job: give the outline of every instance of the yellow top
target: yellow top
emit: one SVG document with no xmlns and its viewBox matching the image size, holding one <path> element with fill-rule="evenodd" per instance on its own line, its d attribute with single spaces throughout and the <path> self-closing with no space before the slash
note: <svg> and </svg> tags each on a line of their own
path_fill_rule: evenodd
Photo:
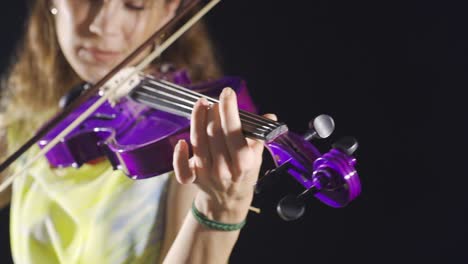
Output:
<svg viewBox="0 0 468 264">
<path fill-rule="evenodd" d="M 10 215 L 10 232 L 12 253 L 15 263 L 45 263 L 49 264 L 58 263 L 74 264 L 79 263 L 113 263 L 155 263 L 160 250 L 164 227 L 165 200 L 169 173 L 160 176 L 138 181 L 131 180 L 120 171 L 114 171 L 107 160 L 93 165 L 84 165 L 78 169 L 72 168 L 51 169 L 46 159 L 43 158 L 25 173 L 14 181 Z M 12 170 L 19 170 L 28 158 L 22 158 Z M 15 133 L 8 133 L 8 142 L 15 142 Z M 38 152 L 38 148 L 31 151 Z"/>
</svg>

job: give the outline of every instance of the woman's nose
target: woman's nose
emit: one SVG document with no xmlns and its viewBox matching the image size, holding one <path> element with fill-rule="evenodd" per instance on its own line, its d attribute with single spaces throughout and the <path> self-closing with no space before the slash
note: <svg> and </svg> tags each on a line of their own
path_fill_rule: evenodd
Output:
<svg viewBox="0 0 468 264">
<path fill-rule="evenodd" d="M 101 2 L 98 6 L 95 6 L 96 10 L 94 13 L 94 17 L 91 21 L 89 27 L 89 31 L 97 35 L 111 35 L 117 33 L 118 29 L 118 25 L 117 21 L 112 21 L 113 14 L 116 10 L 113 7 L 111 3 L 116 1 L 98 1 Z"/>
</svg>

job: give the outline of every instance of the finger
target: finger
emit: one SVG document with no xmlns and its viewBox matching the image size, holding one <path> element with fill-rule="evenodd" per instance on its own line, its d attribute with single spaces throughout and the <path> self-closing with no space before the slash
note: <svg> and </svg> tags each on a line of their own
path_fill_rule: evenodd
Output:
<svg viewBox="0 0 468 264">
<path fill-rule="evenodd" d="M 271 113 L 266 113 L 268 114 L 264 114 L 263 117 L 267 118 L 274 121 L 277 121 L 277 116 L 275 114 Z"/>
<path fill-rule="evenodd" d="M 220 99 L 220 120 L 222 129 L 225 136 L 225 143 L 233 164 L 236 169 L 240 169 L 240 167 L 243 162 L 242 158 L 248 158 L 247 152 L 249 151 L 248 144 L 245 137 L 242 132 L 242 126 L 240 118 L 237 104 L 237 100 L 235 92 L 230 88 L 225 88 L 221 94 Z"/>
<path fill-rule="evenodd" d="M 212 167 L 218 171 L 219 176 L 223 177 L 225 173 L 220 173 L 225 169 L 230 167 L 226 165 L 230 162 L 230 157 L 227 149 L 225 140 L 221 125 L 219 110 L 219 104 L 214 104 L 208 112 L 207 117 L 208 124 L 207 125 L 207 134 L 209 139 L 208 144 L 212 160 Z"/>
<path fill-rule="evenodd" d="M 182 184 L 186 184 L 194 182 L 196 175 L 193 174 L 189 163 L 189 155 L 188 146 L 185 140 L 179 140 L 175 147 L 174 151 L 173 160 L 173 166 L 176 178 L 178 182 Z"/>
<path fill-rule="evenodd" d="M 251 139 L 247 139 L 250 147 L 257 155 L 261 155 L 263 153 L 264 147 L 264 142 L 260 140 Z M 277 118 L 275 114 L 268 113 L 270 114 L 268 114 L 262 115 L 270 120 L 277 121 Z"/>
<path fill-rule="evenodd" d="M 207 121 L 207 116 L 209 105 L 208 101 L 204 98 L 200 98 L 196 103 L 193 109 L 191 117 L 191 127 L 190 136 L 192 147 L 195 164 L 198 167 L 205 166 L 209 167 L 211 163 L 211 157 L 209 149 L 206 147 L 208 144 L 208 136 L 206 131 Z"/>
</svg>

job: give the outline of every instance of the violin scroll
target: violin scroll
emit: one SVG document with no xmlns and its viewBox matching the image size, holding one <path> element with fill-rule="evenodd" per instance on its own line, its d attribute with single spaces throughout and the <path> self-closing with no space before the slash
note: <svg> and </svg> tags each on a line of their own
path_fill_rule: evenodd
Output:
<svg viewBox="0 0 468 264">
<path fill-rule="evenodd" d="M 303 215 L 305 211 L 306 200 L 312 196 L 331 207 L 343 207 L 347 205 L 359 195 L 361 191 L 360 181 L 357 172 L 355 168 L 356 160 L 353 156 L 358 147 L 357 140 L 351 137 L 345 137 L 333 144 L 331 149 L 327 153 L 321 154 L 318 150 L 309 140 L 323 138 L 322 136 L 329 136 L 334 128 L 334 123 L 332 118 L 323 114 L 312 121 L 312 128 L 302 136 L 289 132 L 272 142 L 265 144 L 275 160 L 277 168 L 270 170 L 259 182 L 260 186 L 265 185 L 265 181 L 277 178 L 279 174 L 287 174 L 291 176 L 306 189 L 298 195 L 288 195 L 279 201 L 277 208 L 277 212 L 282 219 L 289 221 L 297 219 Z"/>
</svg>

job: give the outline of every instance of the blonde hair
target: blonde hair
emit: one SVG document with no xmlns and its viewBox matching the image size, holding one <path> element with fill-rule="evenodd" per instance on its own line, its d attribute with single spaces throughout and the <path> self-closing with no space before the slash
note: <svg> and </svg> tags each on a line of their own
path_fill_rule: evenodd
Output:
<svg viewBox="0 0 468 264">
<path fill-rule="evenodd" d="M 57 40 L 53 15 L 50 12 L 49 0 L 31 0 L 30 5 L 30 13 L 26 25 L 25 34 L 17 49 L 16 55 L 13 59 L 13 63 L 2 82 L 0 117 L 0 141 L 5 143 L 6 139 L 4 135 L 7 127 L 13 122 L 21 128 L 18 132 L 24 133 L 24 136 L 14 137 L 27 139 L 45 120 L 58 110 L 58 100 L 72 87 L 81 81 L 64 57 Z M 219 77 L 221 73 L 219 66 L 215 58 L 215 51 L 204 25 L 201 21 L 169 48 L 158 60 L 154 62 L 155 66 L 168 62 L 180 69 L 186 69 L 193 81 L 199 81 Z M 0 145 L 0 160 L 4 160 L 5 148 Z M 9 150 L 15 147 L 8 145 Z"/>
</svg>

